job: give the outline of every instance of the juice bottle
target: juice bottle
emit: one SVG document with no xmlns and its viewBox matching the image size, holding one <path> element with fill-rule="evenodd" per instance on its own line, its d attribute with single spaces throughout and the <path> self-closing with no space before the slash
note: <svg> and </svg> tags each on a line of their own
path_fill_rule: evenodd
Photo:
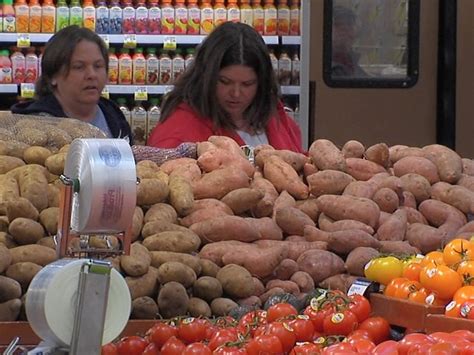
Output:
<svg viewBox="0 0 474 355">
<path fill-rule="evenodd" d="M 160 52 L 160 67 L 159 84 L 164 85 L 170 85 L 171 83 L 172 67 L 172 61 L 168 53 L 164 48 Z"/>
<path fill-rule="evenodd" d="M 206 35 L 210 33 L 214 28 L 214 11 L 212 7 L 211 2 L 208 0 L 202 0 L 201 7 L 201 21 L 200 34 Z"/>
<path fill-rule="evenodd" d="M 96 32 L 100 34 L 105 34 L 109 33 L 110 22 L 109 17 L 109 9 L 106 4 L 105 0 L 100 0 L 97 2 L 96 13 Z"/>
<path fill-rule="evenodd" d="M 188 0 L 188 20 L 187 33 L 191 35 L 198 35 L 200 32 L 201 15 L 201 11 L 198 6 L 197 4 L 197 0 Z"/>
<path fill-rule="evenodd" d="M 147 112 L 147 135 L 146 133 L 147 139 L 153 129 L 158 123 L 161 117 L 161 110 L 159 106 L 159 102 L 158 98 L 154 97 L 150 99 L 150 106 Z"/>
<path fill-rule="evenodd" d="M 123 10 L 122 15 L 123 15 L 122 26 L 122 32 L 125 34 L 134 34 L 135 32 L 135 23 L 136 13 L 131 0 L 122 0 L 122 6 Z"/>
<path fill-rule="evenodd" d="M 42 8 L 39 4 L 38 0 L 30 0 L 29 3 L 29 32 L 32 33 L 40 33 L 41 31 L 42 13 Z"/>
<path fill-rule="evenodd" d="M 28 33 L 29 31 L 29 7 L 26 2 L 25 0 L 16 0 L 15 3 L 16 25 L 16 31 L 19 33 Z"/>
<path fill-rule="evenodd" d="M 277 8 L 278 16 L 278 35 L 282 36 L 285 35 L 289 35 L 290 23 L 290 9 L 289 9 L 287 0 L 279 0 L 278 9 Z"/>
<path fill-rule="evenodd" d="M 291 60 L 286 51 L 282 51 L 279 58 L 278 67 L 278 77 L 280 85 L 290 85 L 291 83 Z"/>
<path fill-rule="evenodd" d="M 45 46 L 41 46 L 40 49 L 40 53 L 38 57 L 38 76 L 36 77 L 40 77 L 42 73 L 42 69 L 41 66 L 43 54 L 44 54 Z"/>
<path fill-rule="evenodd" d="M 176 83 L 180 76 L 184 73 L 185 67 L 185 61 L 182 55 L 181 49 L 177 48 L 175 52 L 175 55 L 172 60 L 172 83 Z"/>
<path fill-rule="evenodd" d="M 223 23 L 227 21 L 227 10 L 224 3 L 224 0 L 215 0 L 214 11 L 214 27 L 216 27 Z"/>
<path fill-rule="evenodd" d="M 119 105 L 119 109 L 121 110 L 124 115 L 126 120 L 129 124 L 130 126 L 131 122 L 131 113 L 127 105 L 127 103 L 126 98 L 121 97 L 117 99 L 117 104 Z"/>
<path fill-rule="evenodd" d="M 300 60 L 298 55 L 299 54 L 295 52 L 292 57 L 292 62 L 291 81 L 291 85 L 300 85 Z"/>
<path fill-rule="evenodd" d="M 119 3 L 119 0 L 113 0 L 110 2 L 109 11 L 109 33 L 112 34 L 121 34 L 122 32 L 123 15 L 123 11 Z"/>
<path fill-rule="evenodd" d="M 145 145 L 146 141 L 146 137 L 147 127 L 146 128 L 147 120 L 147 113 L 142 105 L 141 101 L 136 101 L 134 106 L 131 111 L 131 127 L 133 139 L 136 145 Z"/>
<path fill-rule="evenodd" d="M 240 12 L 241 22 L 250 26 L 253 26 L 253 11 L 251 6 L 250 5 L 250 0 L 241 0 L 240 3 Z"/>
<path fill-rule="evenodd" d="M 92 0 L 84 0 L 83 3 L 83 27 L 87 28 L 93 31 L 95 31 L 96 27 L 96 9 Z"/>
<path fill-rule="evenodd" d="M 13 0 L 3 0 L 3 4 L 2 8 L 3 12 L 3 32 L 7 32 L 9 33 L 16 32 L 16 21 L 15 10 L 13 6 Z"/>
<path fill-rule="evenodd" d="M 161 9 L 158 5 L 158 0 L 149 0 L 148 19 L 148 32 L 151 34 L 160 34 L 161 32 L 161 20 L 162 16 Z"/>
<path fill-rule="evenodd" d="M 7 50 L 0 50 L 0 84 L 11 84 L 12 82 L 12 65 L 11 61 L 9 57 L 9 51 Z"/>
<path fill-rule="evenodd" d="M 276 35 L 277 33 L 277 10 L 274 4 L 274 0 L 265 0 L 264 11 L 264 35 Z"/>
<path fill-rule="evenodd" d="M 299 35 L 300 33 L 300 4 L 299 0 L 291 0 L 290 15 L 290 35 Z"/>
<path fill-rule="evenodd" d="M 68 26 L 69 26 L 70 10 L 65 0 L 58 0 L 56 10 L 56 32 Z"/>
<path fill-rule="evenodd" d="M 272 67 L 276 77 L 278 77 L 278 59 L 274 53 L 273 49 L 271 49 L 269 50 L 269 54 L 271 61 Z"/>
<path fill-rule="evenodd" d="M 187 34 L 188 16 L 188 10 L 185 4 L 185 0 L 175 0 L 175 34 Z"/>
<path fill-rule="evenodd" d="M 34 47 L 30 47 L 27 49 L 27 53 L 25 57 L 26 70 L 25 75 L 25 83 L 35 83 L 38 77 L 39 69 L 39 59 L 37 55 L 36 54 L 36 50 Z"/>
<path fill-rule="evenodd" d="M 1 4 L 0 5 L 0 32 L 3 32 L 3 10 Z"/>
<path fill-rule="evenodd" d="M 169 0 L 162 0 L 161 3 L 162 4 L 161 9 L 162 13 L 161 24 L 161 30 L 162 34 L 173 34 L 175 30 L 175 10 L 171 3 L 173 1 Z"/>
<path fill-rule="evenodd" d="M 121 53 L 118 60 L 119 60 L 119 71 L 118 84 L 126 85 L 130 85 L 132 82 L 132 60 L 129 54 L 129 50 L 126 48 L 122 48 Z"/>
<path fill-rule="evenodd" d="M 237 0 L 228 0 L 227 11 L 227 21 L 234 22 L 240 22 L 240 9 L 237 4 Z"/>
<path fill-rule="evenodd" d="M 115 53 L 115 48 L 110 46 L 108 50 L 109 54 L 109 59 L 108 80 L 108 84 L 118 84 L 119 70 L 119 63 L 118 58 Z"/>
<path fill-rule="evenodd" d="M 153 47 L 151 47 L 147 49 L 146 63 L 146 84 L 149 85 L 157 85 L 159 81 L 159 66 L 160 62 L 157 56 L 156 55 L 156 49 Z"/>
<path fill-rule="evenodd" d="M 42 7 L 41 22 L 41 31 L 44 33 L 54 33 L 55 29 L 56 15 L 56 10 L 52 0 L 44 0 L 43 3 Z"/>
<path fill-rule="evenodd" d="M 12 82 L 16 84 L 24 83 L 25 79 L 25 66 L 26 68 L 25 58 L 24 54 L 16 47 L 13 48 L 13 53 L 11 54 L 10 59 L 12 66 Z"/>
<path fill-rule="evenodd" d="M 145 0 L 137 0 L 136 7 L 135 29 L 136 34 L 147 34 L 148 32 L 148 21 L 149 11 L 147 7 L 146 6 Z"/>
<path fill-rule="evenodd" d="M 83 10 L 80 4 L 80 0 L 72 0 L 70 4 L 70 11 L 69 24 L 72 25 L 78 25 L 76 26 L 82 27 L 83 23 Z"/>
<path fill-rule="evenodd" d="M 264 31 L 264 11 L 261 5 L 261 1 L 259 0 L 252 0 L 253 21 L 253 26 L 256 31 L 260 34 L 263 35 Z"/>
<path fill-rule="evenodd" d="M 186 52 L 187 53 L 185 57 L 185 70 L 193 63 L 194 59 L 195 49 L 193 48 L 188 48 Z"/>
<path fill-rule="evenodd" d="M 143 48 L 137 47 L 134 54 L 132 58 L 132 72 L 133 70 L 132 79 L 132 84 L 137 85 L 144 85 L 146 81 L 146 60 L 143 54 Z"/>
</svg>

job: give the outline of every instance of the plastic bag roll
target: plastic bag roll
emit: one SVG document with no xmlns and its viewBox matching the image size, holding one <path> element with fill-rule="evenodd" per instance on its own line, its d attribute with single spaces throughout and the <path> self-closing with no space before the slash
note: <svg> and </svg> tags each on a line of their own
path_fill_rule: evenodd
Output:
<svg viewBox="0 0 474 355">
<path fill-rule="evenodd" d="M 54 345 L 66 347 L 70 345 L 73 333 L 74 315 L 78 294 L 78 285 L 81 268 L 86 259 L 62 259 L 45 266 L 33 279 L 26 294 L 25 309 L 29 323 L 35 333 L 46 342 Z M 112 268 L 110 276 L 110 285 L 103 333 L 102 344 L 110 342 L 120 335 L 128 321 L 131 308 L 131 298 L 129 290 L 125 281 L 118 271 Z"/>
<path fill-rule="evenodd" d="M 79 192 L 73 195 L 72 204 L 71 229 L 75 232 L 85 234 L 89 233 L 114 232 L 125 231 L 131 223 L 136 203 L 136 170 L 134 156 L 128 143 L 121 139 L 77 139 L 72 142 L 67 155 L 64 171 L 66 177 L 79 180 Z"/>
</svg>

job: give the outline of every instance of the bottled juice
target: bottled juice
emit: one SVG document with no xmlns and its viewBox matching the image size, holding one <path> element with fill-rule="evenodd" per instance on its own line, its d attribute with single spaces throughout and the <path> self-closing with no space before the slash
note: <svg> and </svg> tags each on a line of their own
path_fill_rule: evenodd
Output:
<svg viewBox="0 0 474 355">
<path fill-rule="evenodd" d="M 188 48 L 186 52 L 187 53 L 185 57 L 185 70 L 193 63 L 194 59 L 195 49 L 193 48 Z"/>
<path fill-rule="evenodd" d="M 291 83 L 291 60 L 287 53 L 284 51 L 282 51 L 279 58 L 278 65 L 278 77 L 280 85 L 290 85 Z"/>
<path fill-rule="evenodd" d="M 0 50 L 0 84 L 11 84 L 12 82 L 12 65 L 11 61 L 9 57 L 9 51 L 7 50 Z"/>
<path fill-rule="evenodd" d="M 188 10 L 185 4 L 185 0 L 176 0 L 175 3 L 175 34 L 185 34 L 187 33 L 188 21 Z"/>
<path fill-rule="evenodd" d="M 29 3 L 29 32 L 32 33 L 37 33 L 41 32 L 42 12 L 42 8 L 39 4 L 38 0 L 30 0 Z"/>
<path fill-rule="evenodd" d="M 7 32 L 9 33 L 16 32 L 16 21 L 15 10 L 13 6 L 13 0 L 3 0 L 3 4 L 2 8 L 3 12 L 3 32 Z"/>
<path fill-rule="evenodd" d="M 122 32 L 123 15 L 123 11 L 119 3 L 119 0 L 113 0 L 110 2 L 109 11 L 109 33 L 112 34 L 121 34 Z"/>
<path fill-rule="evenodd" d="M 147 129 L 146 125 L 147 121 L 147 113 L 142 105 L 141 101 L 136 101 L 134 106 L 131 111 L 131 125 L 132 135 L 134 140 L 134 144 L 139 145 L 145 145 L 146 141 L 146 135 Z"/>
<path fill-rule="evenodd" d="M 172 66 L 172 61 L 167 51 L 163 49 L 160 52 L 160 67 L 159 84 L 164 85 L 169 85 L 171 84 Z"/>
<path fill-rule="evenodd" d="M 84 0 L 83 3 L 83 27 L 87 28 L 93 31 L 95 31 L 96 27 L 96 9 L 92 0 Z"/>
<path fill-rule="evenodd" d="M 117 99 L 117 104 L 119 105 L 119 109 L 121 110 L 124 115 L 126 120 L 129 124 L 130 126 L 131 122 L 131 113 L 127 105 L 127 103 L 126 98 L 121 97 Z"/>
<path fill-rule="evenodd" d="M 159 106 L 159 102 L 158 98 L 154 98 L 156 97 L 150 99 L 150 106 L 147 112 L 147 139 L 153 129 L 158 123 L 161 117 L 161 110 Z"/>
<path fill-rule="evenodd" d="M 289 35 L 290 23 L 290 10 L 288 6 L 287 0 L 279 0 L 278 9 L 277 8 L 278 16 L 278 35 L 282 36 L 285 35 Z"/>
<path fill-rule="evenodd" d="M 149 85 L 157 85 L 159 81 L 159 65 L 160 63 L 158 58 L 156 55 L 156 49 L 153 47 L 151 47 L 147 49 L 146 63 L 146 84 Z"/>
<path fill-rule="evenodd" d="M 298 55 L 299 54 L 295 52 L 292 57 L 292 62 L 291 81 L 291 85 L 300 85 L 300 60 Z"/>
<path fill-rule="evenodd" d="M 251 6 L 250 5 L 250 0 L 241 0 L 240 3 L 240 12 L 241 22 L 250 26 L 253 26 L 253 11 Z"/>
<path fill-rule="evenodd" d="M 40 49 L 40 53 L 38 57 L 38 77 L 40 77 L 42 73 L 41 62 L 42 64 L 42 59 L 45 48 L 45 46 L 41 46 Z"/>
<path fill-rule="evenodd" d="M 26 70 L 25 75 L 25 83 L 35 83 L 38 77 L 39 69 L 39 59 L 37 55 L 36 56 L 36 51 L 34 47 L 29 47 L 26 54 L 25 59 Z"/>
<path fill-rule="evenodd" d="M 3 10 L 1 5 L 0 8 L 0 32 L 3 32 Z"/>
<path fill-rule="evenodd" d="M 171 0 L 162 0 L 161 3 L 162 4 L 161 9 L 162 13 L 161 24 L 161 30 L 162 34 L 173 34 L 175 30 L 175 10 L 171 3 Z"/>
<path fill-rule="evenodd" d="M 15 47 L 14 46 L 13 51 L 13 52 L 10 57 L 11 62 L 12 66 L 12 82 L 16 84 L 24 83 L 25 79 L 25 70 L 26 64 L 24 55 L 19 48 Z"/>
<path fill-rule="evenodd" d="M 271 49 L 269 50 L 269 54 L 271 61 L 272 67 L 276 77 L 278 77 L 278 59 L 275 55 L 273 50 Z"/>
<path fill-rule="evenodd" d="M 110 46 L 108 50 L 109 54 L 109 59 L 108 80 L 108 84 L 118 84 L 119 68 L 119 63 L 118 58 L 115 53 L 115 48 Z"/>
<path fill-rule="evenodd" d="M 290 15 L 290 35 L 299 35 L 300 33 L 300 4 L 299 0 L 291 0 Z"/>
<path fill-rule="evenodd" d="M 265 0 L 264 13 L 264 35 L 276 35 L 277 33 L 277 10 L 274 4 L 274 0 Z"/>
<path fill-rule="evenodd" d="M 16 0 L 15 4 L 16 24 L 16 31 L 19 33 L 28 33 L 29 31 L 29 7 L 26 2 L 25 0 Z"/>
<path fill-rule="evenodd" d="M 203 0 L 201 6 L 201 13 L 200 34 L 206 35 L 210 33 L 214 28 L 214 11 L 212 7 L 211 2 L 207 0 Z"/>
<path fill-rule="evenodd" d="M 143 48 L 137 47 L 133 56 L 132 61 L 132 72 L 133 70 L 132 79 L 132 84 L 137 85 L 144 85 L 146 81 L 146 60 L 143 54 Z"/>
<path fill-rule="evenodd" d="M 123 10 L 122 14 L 123 18 L 122 23 L 122 32 L 125 34 L 131 34 L 135 33 L 135 23 L 136 13 L 131 0 L 122 0 L 122 6 Z"/>
<path fill-rule="evenodd" d="M 106 4 L 105 0 L 100 0 L 97 2 L 96 13 L 96 32 L 100 34 L 105 34 L 109 33 L 110 27 L 109 13 L 109 9 Z"/>
<path fill-rule="evenodd" d="M 70 14 L 69 21 L 70 25 L 76 25 L 80 27 L 82 27 L 83 23 L 83 10 L 80 4 L 80 0 L 72 0 L 70 6 Z"/>
<path fill-rule="evenodd" d="M 118 60 L 119 60 L 119 69 L 118 84 L 126 85 L 130 85 L 132 82 L 132 60 L 129 54 L 129 50 L 126 48 L 122 48 L 121 53 Z"/>
<path fill-rule="evenodd" d="M 201 15 L 201 11 L 198 6 L 197 4 L 197 0 L 188 0 L 188 20 L 187 33 L 191 35 L 198 35 L 200 32 Z"/>
<path fill-rule="evenodd" d="M 234 22 L 240 22 L 240 9 L 237 4 L 237 0 L 228 0 L 227 11 L 227 21 Z"/>
<path fill-rule="evenodd" d="M 214 26 L 216 27 L 223 23 L 227 21 L 227 10 L 224 3 L 224 0 L 215 0 L 214 11 Z"/>
<path fill-rule="evenodd" d="M 259 0 L 252 0 L 253 23 L 254 30 L 255 29 L 259 34 L 263 35 L 264 31 L 264 11 L 261 5 L 261 1 Z"/>
<path fill-rule="evenodd" d="M 44 33 L 54 33 L 55 29 L 56 15 L 56 10 L 52 0 L 44 0 L 43 3 L 42 7 L 41 22 L 41 31 Z"/>
<path fill-rule="evenodd" d="M 56 32 L 68 26 L 69 26 L 70 10 L 65 0 L 58 0 L 56 10 Z"/>
<path fill-rule="evenodd" d="M 147 7 L 146 6 L 145 0 L 137 0 L 136 7 L 135 31 L 138 34 L 147 34 L 148 32 L 148 23 L 149 11 Z"/>
<path fill-rule="evenodd" d="M 184 72 L 185 68 L 185 61 L 182 55 L 182 53 L 180 49 L 179 48 L 175 50 L 175 55 L 172 60 L 172 83 L 175 83 Z"/>
<path fill-rule="evenodd" d="M 158 0 L 149 0 L 148 19 L 148 32 L 151 34 L 160 34 L 161 32 L 161 20 L 162 16 L 161 9 L 158 5 Z"/>
</svg>

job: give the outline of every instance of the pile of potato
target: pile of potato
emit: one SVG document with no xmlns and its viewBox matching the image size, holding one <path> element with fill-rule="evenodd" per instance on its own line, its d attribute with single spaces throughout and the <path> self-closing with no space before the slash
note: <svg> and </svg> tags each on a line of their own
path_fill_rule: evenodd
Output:
<svg viewBox="0 0 474 355">
<path fill-rule="evenodd" d="M 431 145 L 422 148 L 379 144 L 366 148 L 358 141 L 349 141 L 340 149 L 328 140 L 320 139 L 312 143 L 307 155 L 275 149 L 265 145 L 255 148 L 255 164 L 250 163 L 238 145 L 230 138 L 215 136 L 197 145 L 197 158 L 180 158 L 167 161 L 160 166 L 149 160 L 137 162 L 137 175 L 140 179 L 133 221 L 131 254 L 110 260 L 124 276 L 133 298 L 132 318 L 172 317 L 182 315 L 222 315 L 239 305 L 261 306 L 271 295 L 286 292 L 302 297 L 316 286 L 346 289 L 357 276 L 363 276 L 364 264 L 380 253 L 410 254 L 435 250 L 455 236 L 469 238 L 474 229 L 474 222 L 467 222 L 474 208 L 474 162 L 443 146 Z M 58 175 L 62 172 L 68 145 L 53 149 L 37 146 L 26 146 L 9 150 L 6 144 L 0 154 L 0 321 L 22 319 L 22 300 L 31 280 L 38 271 L 56 258 L 52 236 L 57 232 L 59 183 Z M 100 247 L 105 242 L 99 238 L 92 241 Z"/>
</svg>

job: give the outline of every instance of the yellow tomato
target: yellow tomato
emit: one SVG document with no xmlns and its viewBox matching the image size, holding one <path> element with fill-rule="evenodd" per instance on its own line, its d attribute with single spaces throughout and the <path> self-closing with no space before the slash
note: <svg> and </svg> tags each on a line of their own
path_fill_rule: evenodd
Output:
<svg viewBox="0 0 474 355">
<path fill-rule="evenodd" d="M 380 257 L 373 259 L 365 265 L 364 273 L 367 279 L 386 285 L 393 279 L 402 276 L 403 268 L 403 262 L 397 258 L 393 256 L 387 256 L 385 257 Z"/>
</svg>

